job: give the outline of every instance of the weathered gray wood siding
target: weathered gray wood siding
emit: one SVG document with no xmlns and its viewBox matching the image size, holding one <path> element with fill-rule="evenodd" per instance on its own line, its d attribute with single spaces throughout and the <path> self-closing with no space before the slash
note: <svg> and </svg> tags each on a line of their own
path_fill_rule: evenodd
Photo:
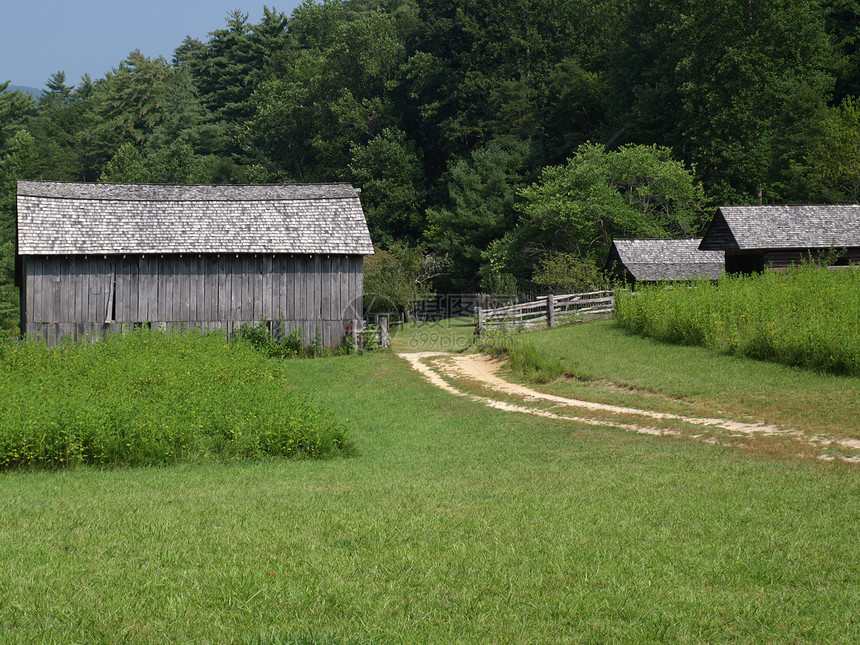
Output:
<svg viewBox="0 0 860 645">
<path fill-rule="evenodd" d="M 305 343 L 313 341 L 318 326 L 325 345 L 334 347 L 342 340 L 351 321 L 362 317 L 363 259 L 361 255 L 217 254 L 99 256 L 26 256 L 22 262 L 24 333 L 43 337 L 52 342 L 69 335 L 77 339 L 137 325 L 233 330 L 243 323 L 267 319 L 287 333 L 301 326 Z"/>
</svg>

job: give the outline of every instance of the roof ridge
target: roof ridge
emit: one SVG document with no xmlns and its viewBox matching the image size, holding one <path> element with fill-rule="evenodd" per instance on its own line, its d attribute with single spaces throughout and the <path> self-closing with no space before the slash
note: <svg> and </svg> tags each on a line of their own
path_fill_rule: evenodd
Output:
<svg viewBox="0 0 860 645">
<path fill-rule="evenodd" d="M 18 196 L 52 199 L 66 199 L 100 201 L 187 202 L 237 202 L 290 201 L 332 199 L 357 199 L 360 191 L 347 182 L 304 184 L 295 183 L 285 184 L 149 184 L 31 181 L 19 181 L 17 185 Z"/>
<path fill-rule="evenodd" d="M 165 187 L 264 187 L 291 186 L 342 185 L 351 185 L 350 182 L 339 181 L 325 182 L 287 182 L 269 183 L 249 184 L 245 183 L 241 184 L 192 184 L 170 183 L 136 182 L 81 182 L 62 180 L 17 180 L 17 184 L 54 184 L 80 186 L 142 186 Z"/>
</svg>

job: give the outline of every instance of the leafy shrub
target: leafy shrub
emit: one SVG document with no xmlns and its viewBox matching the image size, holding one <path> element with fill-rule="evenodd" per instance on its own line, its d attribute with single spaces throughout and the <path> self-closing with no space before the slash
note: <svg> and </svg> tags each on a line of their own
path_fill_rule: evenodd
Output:
<svg viewBox="0 0 860 645">
<path fill-rule="evenodd" d="M 632 332 L 675 343 L 704 345 L 722 352 L 840 374 L 860 375 L 860 271 L 849 269 L 834 271 L 807 265 L 780 272 L 769 271 L 753 276 L 725 276 L 716 282 L 681 283 L 665 286 L 638 286 L 634 293 L 617 293 L 615 320 L 624 328 Z"/>
<path fill-rule="evenodd" d="M 351 334 L 346 334 L 342 340 L 338 348 L 338 355 L 341 356 L 351 355 L 355 353 L 355 342 Z"/>
<path fill-rule="evenodd" d="M 255 324 L 243 322 L 238 332 L 236 332 L 234 338 L 238 340 L 244 340 L 257 350 L 268 354 L 274 339 L 271 332 L 268 328 L 266 321 L 262 321 Z"/>
<path fill-rule="evenodd" d="M 379 336 L 379 328 L 377 325 L 369 324 L 360 332 L 361 340 L 361 347 L 363 351 L 374 351 L 380 349 Z"/>
<path fill-rule="evenodd" d="M 307 356 L 311 358 L 331 357 L 331 352 L 324 344 L 322 338 L 322 334 L 319 326 L 316 326 L 315 335 L 313 340 L 309 345 L 307 349 Z"/>
<path fill-rule="evenodd" d="M 150 465 L 205 458 L 230 459 L 260 458 L 267 455 L 293 457 L 328 457 L 351 452 L 351 444 L 344 427 L 331 413 L 308 399 L 285 391 L 285 364 L 267 360 L 248 343 L 226 343 L 221 333 L 168 334 L 161 332 L 136 331 L 89 345 L 49 347 L 37 341 L 4 346 L 0 352 L 0 397 L 5 403 L 0 409 L 0 468 L 35 466 L 59 467 L 77 464 Z"/>
<path fill-rule="evenodd" d="M 363 351 L 375 351 L 382 348 L 379 339 L 379 327 L 375 325 L 369 324 L 366 328 L 359 332 L 358 336 L 360 343 L 360 349 Z M 356 345 L 355 340 L 351 334 L 347 334 L 342 340 L 338 350 L 338 356 L 351 355 L 356 353 Z"/>
<path fill-rule="evenodd" d="M 576 254 L 560 252 L 551 252 L 542 258 L 532 278 L 533 283 L 551 288 L 555 293 L 565 293 L 593 291 L 606 288 L 610 283 L 610 278 L 601 271 L 594 263 L 584 259 Z"/>
<path fill-rule="evenodd" d="M 234 340 L 250 344 L 253 348 L 271 358 L 294 358 L 303 354 L 302 327 L 295 329 L 285 336 L 280 335 L 270 328 L 268 321 L 264 319 L 254 325 L 244 321 L 238 332 L 234 333 Z"/>
<path fill-rule="evenodd" d="M 302 351 L 302 337 L 303 329 L 300 327 L 293 330 L 287 335 L 281 338 L 278 344 L 278 351 L 274 352 L 274 356 L 282 358 L 295 357 L 301 355 Z"/>
</svg>

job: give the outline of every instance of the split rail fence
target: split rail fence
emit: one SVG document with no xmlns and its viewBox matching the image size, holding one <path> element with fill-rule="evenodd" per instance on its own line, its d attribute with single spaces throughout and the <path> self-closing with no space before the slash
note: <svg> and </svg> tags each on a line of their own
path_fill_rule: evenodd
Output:
<svg viewBox="0 0 860 645">
<path fill-rule="evenodd" d="M 585 320 L 613 313 L 615 303 L 614 292 L 606 290 L 592 292 L 560 295 L 550 295 L 537 298 L 535 301 L 491 309 L 476 308 L 476 335 L 480 336 L 487 332 L 496 331 L 525 331 L 554 326 L 579 320 Z"/>
</svg>

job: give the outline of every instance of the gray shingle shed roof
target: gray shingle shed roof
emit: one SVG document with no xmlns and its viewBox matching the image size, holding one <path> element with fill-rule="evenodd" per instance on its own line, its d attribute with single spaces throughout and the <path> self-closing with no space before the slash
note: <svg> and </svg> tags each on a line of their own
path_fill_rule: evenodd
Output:
<svg viewBox="0 0 860 645">
<path fill-rule="evenodd" d="M 87 254 L 215 253 L 372 254 L 373 248 L 357 191 L 349 184 L 212 186 L 112 184 L 19 181 L 17 194 L 18 216 L 18 251 L 20 255 Z"/>
<path fill-rule="evenodd" d="M 860 205 L 807 205 L 769 206 L 746 206 L 720 207 L 711 222 L 700 246 L 702 250 L 729 249 L 734 250 L 779 249 L 798 249 L 860 247 Z"/>
<path fill-rule="evenodd" d="M 622 239 L 614 240 L 607 259 L 606 268 L 611 269 L 614 262 L 624 266 L 637 281 L 646 281 L 681 280 L 699 278 L 719 278 L 725 268 L 725 257 L 723 251 L 699 251 L 700 238 L 696 239 Z"/>
</svg>

